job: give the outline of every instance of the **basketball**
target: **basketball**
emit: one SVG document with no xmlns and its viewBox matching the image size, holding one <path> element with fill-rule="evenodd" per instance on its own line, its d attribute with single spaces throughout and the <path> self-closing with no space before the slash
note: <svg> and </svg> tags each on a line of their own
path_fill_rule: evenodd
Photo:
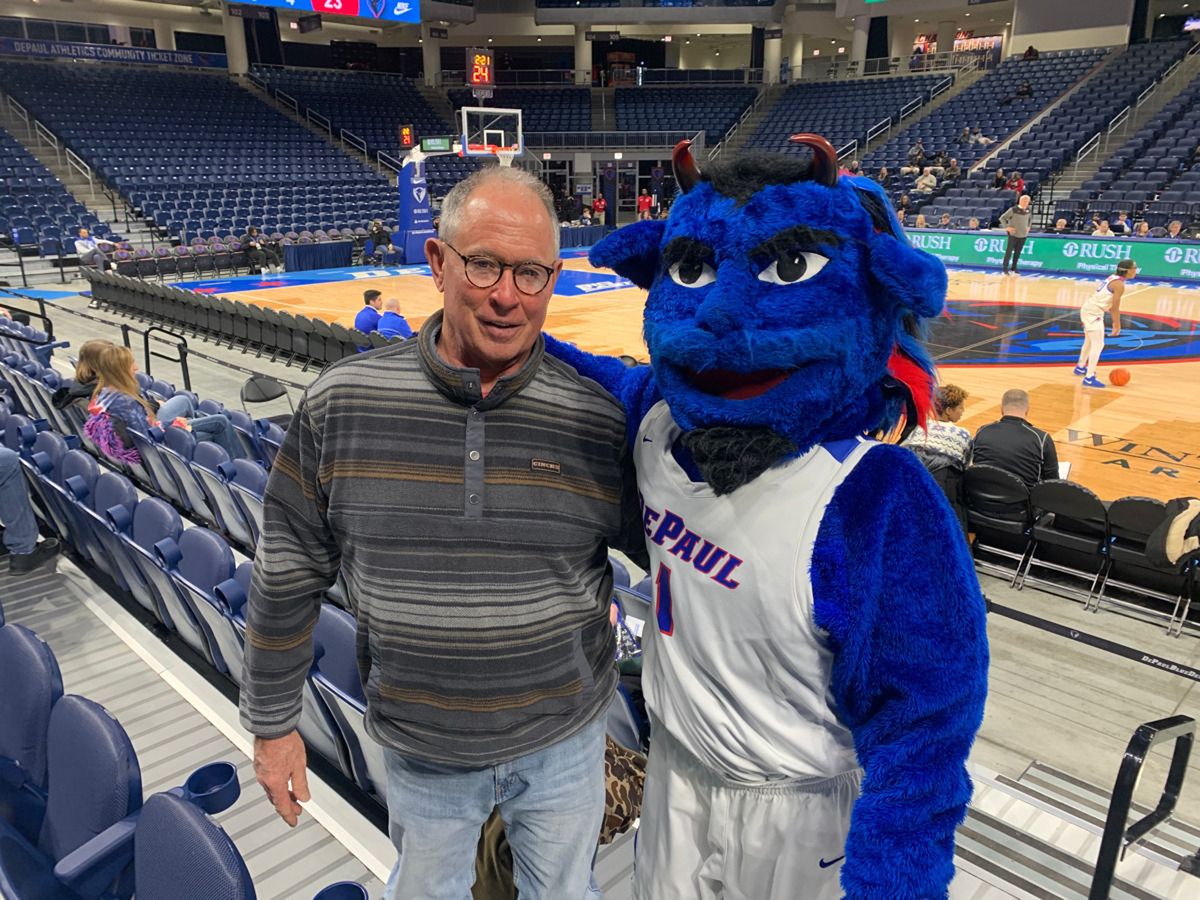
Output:
<svg viewBox="0 0 1200 900">
<path fill-rule="evenodd" d="M 1128 369 L 1122 368 L 1111 369 L 1109 379 L 1111 384 L 1115 386 L 1123 386 L 1129 383 L 1131 375 Z"/>
</svg>

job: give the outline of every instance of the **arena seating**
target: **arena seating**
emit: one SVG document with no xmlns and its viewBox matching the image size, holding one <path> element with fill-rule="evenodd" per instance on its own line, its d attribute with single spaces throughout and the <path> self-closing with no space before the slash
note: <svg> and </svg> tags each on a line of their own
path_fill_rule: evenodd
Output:
<svg viewBox="0 0 1200 900">
<path fill-rule="evenodd" d="M 366 143 L 372 160 L 380 150 L 399 160 L 401 156 L 399 145 L 399 126 L 413 124 L 418 136 L 454 135 L 459 132 L 458 125 L 447 122 L 433 110 L 411 80 L 401 76 L 382 73 L 362 73 L 283 69 L 272 67 L 255 67 L 252 73 L 272 91 L 281 90 L 298 102 L 301 110 L 309 108 L 330 120 L 335 138 L 345 129 Z M 481 165 L 476 159 L 453 156 L 439 156 L 428 160 L 426 170 L 428 187 L 435 197 L 443 196 L 456 183 Z M 507 105 L 492 101 L 493 106 Z"/>
<path fill-rule="evenodd" d="M 74 255 L 73 241 L 81 227 L 86 227 L 94 236 L 117 240 L 120 236 L 111 234 L 109 227 L 77 200 L 51 172 L 6 131 L 0 129 L 0 243 L 23 247 L 37 246 L 42 256 L 57 256 L 61 241 L 64 255 Z"/>
<path fill-rule="evenodd" d="M 450 100 L 456 110 L 462 107 L 486 106 L 502 108 L 518 108 L 522 110 L 522 127 L 525 132 L 566 131 L 591 131 L 591 113 L 590 90 L 585 87 L 522 88 L 518 87 L 499 87 L 494 90 L 493 97 L 482 104 L 466 88 L 448 91 Z"/>
<path fill-rule="evenodd" d="M 903 107 L 919 98 L 928 99 L 930 90 L 947 78 L 946 74 L 874 79 L 858 79 L 834 82 L 808 82 L 792 85 L 764 118 L 746 146 L 771 152 L 804 153 L 803 149 L 787 142 L 791 134 L 805 131 L 825 135 L 838 149 L 856 140 L 865 145 L 867 130 L 888 118 L 898 121 Z"/>
<path fill-rule="evenodd" d="M 241 235 L 249 224 L 264 225 L 264 231 L 315 231 L 359 225 L 375 217 L 394 225 L 398 212 L 394 190 L 382 176 L 266 105 L 222 76 L 107 66 L 79 66 L 4 61 L 0 73 L 10 91 L 105 180 L 172 237 L 186 240 L 218 234 Z"/>
<path fill-rule="evenodd" d="M 1100 131 L 1123 109 L 1135 102 L 1139 94 L 1158 79 L 1167 68 L 1181 58 L 1191 44 L 1186 40 L 1133 45 L 1111 62 L 1108 70 L 1122 73 L 1121 80 L 1102 76 L 1087 83 L 1012 144 L 987 161 L 986 169 L 1004 168 L 1005 172 L 1020 171 L 1027 185 L 1034 188 L 1073 159 L 1080 148 Z M 1165 178 L 1143 179 L 1140 195 L 1116 199 L 1134 205 L 1120 207 L 1128 210 L 1139 209 L 1153 192 L 1165 184 Z"/>
<path fill-rule="evenodd" d="M 706 145 L 712 146 L 719 142 L 757 96 L 757 88 L 750 86 L 736 86 L 726 87 L 707 86 L 667 88 L 645 87 L 618 87 L 615 91 L 616 129 L 624 131 L 706 131 Z"/>
<path fill-rule="evenodd" d="M 1093 214 L 1106 218 L 1121 209 L 1146 221 L 1154 228 L 1160 228 L 1172 219 L 1180 219 L 1188 231 L 1200 217 L 1200 105 L 1200 84 L 1191 84 L 1169 102 L 1105 160 L 1094 177 L 1055 203 L 1055 217 L 1064 217 L 1077 226 L 1085 224 Z M 1189 45 L 1182 41 L 1161 46 L 1177 49 L 1181 43 L 1185 50 Z"/>
<path fill-rule="evenodd" d="M 886 186 L 894 201 L 906 193 L 914 203 L 914 212 L 933 199 L 912 191 L 914 176 L 900 176 L 897 170 L 907 162 L 908 151 L 918 138 L 922 140 L 929 157 L 942 149 L 957 160 L 964 171 L 991 151 L 988 147 L 958 142 L 963 128 L 978 128 L 988 137 L 1002 142 L 1094 68 L 1105 53 L 1101 48 L 1044 53 L 1036 60 L 1009 59 L 923 119 L 902 130 L 862 160 L 863 168 L 871 175 L 884 165 L 892 172 Z M 964 214 L 977 215 L 985 226 L 1012 201 L 1010 196 L 1000 200 L 979 188 L 958 187 L 959 191 L 970 191 L 982 202 L 977 205 L 959 204 Z M 1031 83 L 1033 97 L 1005 102 L 1025 80 Z"/>
</svg>

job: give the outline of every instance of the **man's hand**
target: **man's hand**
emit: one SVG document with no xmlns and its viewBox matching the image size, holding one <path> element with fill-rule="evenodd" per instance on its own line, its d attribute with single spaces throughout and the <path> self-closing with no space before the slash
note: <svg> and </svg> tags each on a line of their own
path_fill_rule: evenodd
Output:
<svg viewBox="0 0 1200 900">
<path fill-rule="evenodd" d="M 1010 235 L 1015 235 L 1015 231 L 1014 227 L 1011 226 L 1006 228 L 1006 232 Z"/>
<path fill-rule="evenodd" d="M 276 739 L 254 738 L 254 767 L 257 779 L 276 811 L 290 827 L 295 827 L 302 812 L 301 803 L 310 801 L 311 797 L 307 784 L 305 747 L 297 731 Z"/>
</svg>

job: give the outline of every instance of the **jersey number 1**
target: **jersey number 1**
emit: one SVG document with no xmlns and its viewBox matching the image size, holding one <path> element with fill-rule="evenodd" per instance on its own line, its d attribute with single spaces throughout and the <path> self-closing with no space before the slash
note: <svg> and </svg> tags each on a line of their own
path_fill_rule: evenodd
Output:
<svg viewBox="0 0 1200 900">
<path fill-rule="evenodd" d="M 655 577 L 656 593 L 656 617 L 659 630 L 664 635 L 670 636 L 673 632 L 672 600 L 670 586 L 670 580 L 671 570 L 660 563 Z"/>
</svg>

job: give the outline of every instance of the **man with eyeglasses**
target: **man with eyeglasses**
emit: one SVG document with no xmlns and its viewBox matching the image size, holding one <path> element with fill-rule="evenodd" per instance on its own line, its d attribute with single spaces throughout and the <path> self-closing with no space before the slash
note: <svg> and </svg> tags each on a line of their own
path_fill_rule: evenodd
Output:
<svg viewBox="0 0 1200 900">
<path fill-rule="evenodd" d="M 590 867 L 604 810 L 604 720 L 616 686 L 614 638 L 608 615 L 613 580 L 606 556 L 611 545 L 645 560 L 623 411 L 611 395 L 543 351 L 542 325 L 561 266 L 553 199 L 541 181 L 518 169 L 489 167 L 454 186 L 443 202 L 439 237 L 428 240 L 425 253 L 445 307 L 426 321 L 415 339 L 349 358 L 327 369 L 305 393 L 272 470 L 248 606 L 242 721 L 254 735 L 257 778 L 280 815 L 293 826 L 308 796 L 304 747 L 297 733 L 304 679 L 313 661 L 312 631 L 323 594 L 341 571 L 358 628 L 358 663 L 367 699 L 367 728 L 385 750 L 390 832 L 400 857 L 387 883 L 387 900 L 459 900 L 470 893 L 481 826 L 498 807 L 513 852 L 516 886 L 523 900 L 579 900 L 590 895 Z"/>
</svg>

